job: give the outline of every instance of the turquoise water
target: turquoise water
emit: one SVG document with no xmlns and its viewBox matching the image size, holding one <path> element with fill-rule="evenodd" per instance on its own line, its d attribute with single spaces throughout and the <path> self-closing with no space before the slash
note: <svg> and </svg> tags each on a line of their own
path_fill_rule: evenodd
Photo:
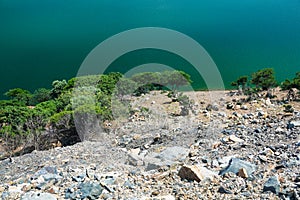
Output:
<svg viewBox="0 0 300 200">
<path fill-rule="evenodd" d="M 77 71 L 86 55 L 98 44 L 113 35 L 129 29 L 141 27 L 164 27 L 184 33 L 199 42 L 209 53 L 219 68 L 226 86 L 240 75 L 249 74 L 263 67 L 271 67 L 275 69 L 278 81 L 293 77 L 296 71 L 300 71 L 300 0 L 294 0 L 192 0 L 129 0 L 125 1 L 107 0 L 25 0 L 0 0 L 0 59 L 0 94 L 11 88 L 20 87 L 31 90 L 40 87 L 50 87 L 51 82 L 56 79 L 67 79 L 76 75 Z M 186 62 L 173 55 L 155 50 L 148 50 L 144 51 L 133 52 L 121 57 L 112 64 L 109 71 L 126 70 L 133 66 L 149 62 L 156 62 L 191 71 L 191 66 Z M 199 88 L 203 87 L 203 83 L 194 77 L 195 85 Z"/>
</svg>

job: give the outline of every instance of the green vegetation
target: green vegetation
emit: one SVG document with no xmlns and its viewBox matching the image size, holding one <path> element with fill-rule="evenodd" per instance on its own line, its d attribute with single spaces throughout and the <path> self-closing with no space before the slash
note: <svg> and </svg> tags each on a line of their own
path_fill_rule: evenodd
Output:
<svg viewBox="0 0 300 200">
<path fill-rule="evenodd" d="M 237 87 L 238 90 L 242 90 L 242 93 L 251 95 L 256 93 L 260 91 L 270 91 L 268 90 L 276 86 L 277 86 L 277 82 L 275 78 L 275 74 L 273 69 L 271 68 L 265 68 L 251 74 L 251 80 L 248 80 L 248 76 L 242 76 L 238 78 L 237 79 L 237 80 L 231 83 L 231 86 Z M 254 87 L 250 86 L 254 85 Z"/>
<path fill-rule="evenodd" d="M 283 82 L 282 82 L 281 86 L 282 90 L 289 90 L 293 88 L 295 88 L 299 90 L 300 90 L 300 72 L 297 72 L 295 77 L 291 80 L 287 79 Z"/>
<path fill-rule="evenodd" d="M 47 134 L 58 134 L 61 132 L 75 129 L 75 123 L 77 133 L 81 139 L 86 139 L 83 133 L 97 131 L 97 126 L 101 126 L 103 121 L 112 120 L 123 115 L 131 109 L 128 105 L 127 96 L 138 95 L 154 90 L 160 90 L 170 88 L 175 93 L 179 87 L 191 83 L 190 76 L 184 72 L 180 71 L 166 71 L 164 72 L 148 72 L 137 74 L 130 78 L 126 78 L 120 73 L 116 72 L 100 75 L 92 75 L 73 78 L 69 80 L 54 80 L 50 89 L 42 88 L 36 90 L 33 94 L 26 90 L 19 88 L 12 89 L 4 94 L 11 99 L 0 101 L 0 139 L 5 145 L 8 151 L 12 151 L 18 147 L 32 146 L 38 150 L 41 145 L 41 136 Z"/>
<path fill-rule="evenodd" d="M 242 76 L 240 77 L 235 81 L 231 83 L 231 86 L 238 87 L 236 88 L 240 91 L 239 92 L 244 94 L 249 95 L 248 100 L 255 98 L 256 98 L 257 94 L 257 92 L 262 91 L 267 91 L 267 95 L 265 96 L 272 98 L 274 97 L 270 89 L 274 87 L 278 86 L 278 84 L 275 78 L 275 74 L 273 69 L 271 68 L 266 68 L 264 69 L 259 70 L 256 72 L 252 73 L 251 79 L 249 84 L 248 76 Z M 297 100 L 300 96 L 300 72 L 297 72 L 295 77 L 291 80 L 287 79 L 280 84 L 281 89 L 284 90 L 289 90 L 289 91 L 286 98 L 287 101 L 293 100 Z M 251 84 L 255 85 L 253 86 L 255 87 L 251 87 Z M 297 92 L 298 89 L 298 94 Z"/>
<path fill-rule="evenodd" d="M 248 76 L 242 76 L 240 77 L 235 81 L 231 83 L 231 86 L 234 86 L 238 88 L 236 89 L 240 89 L 241 86 L 243 92 L 245 92 L 247 88 L 248 78 Z"/>
<path fill-rule="evenodd" d="M 252 74 L 252 76 L 251 83 L 255 85 L 259 90 L 267 90 L 271 88 L 276 86 L 277 84 L 274 73 L 274 69 L 270 68 L 264 68 L 266 69 L 262 69 Z"/>
<path fill-rule="evenodd" d="M 5 95 L 15 101 L 19 102 L 21 104 L 25 105 L 29 105 L 30 99 L 32 98 L 32 94 L 28 91 L 20 88 L 16 88 L 12 89 L 5 93 Z"/>
</svg>

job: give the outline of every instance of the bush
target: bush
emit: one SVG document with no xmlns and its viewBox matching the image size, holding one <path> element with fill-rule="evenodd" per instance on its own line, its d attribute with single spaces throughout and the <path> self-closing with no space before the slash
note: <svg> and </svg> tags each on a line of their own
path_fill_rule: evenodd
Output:
<svg viewBox="0 0 300 200">
<path fill-rule="evenodd" d="M 231 83 L 231 86 L 237 87 L 238 91 L 239 90 L 241 86 L 242 90 L 242 91 L 244 94 L 247 88 L 248 78 L 248 76 L 242 76 L 240 77 L 235 81 Z"/>
<path fill-rule="evenodd" d="M 36 90 L 35 91 L 32 96 L 30 100 L 30 105 L 35 105 L 39 103 L 51 100 L 51 90 L 44 88 L 40 88 Z"/>
<path fill-rule="evenodd" d="M 281 86 L 280 84 L 282 90 L 289 90 L 293 88 L 295 88 L 299 90 L 300 90 L 300 72 L 297 72 L 295 77 L 291 80 L 287 79 L 283 82 L 281 84 Z"/>
<path fill-rule="evenodd" d="M 272 87 L 275 87 L 277 84 L 276 79 L 275 81 L 274 70 L 271 68 L 264 68 L 266 69 L 262 69 L 252 74 L 252 76 L 251 83 L 255 85 L 257 89 L 267 90 Z"/>
<path fill-rule="evenodd" d="M 13 150 L 20 146 L 21 146 L 26 143 L 27 139 L 27 138 L 30 133 L 29 129 L 26 126 L 27 119 L 30 117 L 30 110 L 29 108 L 25 106 L 7 105 L 8 106 L 0 107 L 0 133 L 1 139 L 2 137 L 5 142 L 5 146 L 6 150 L 12 153 Z"/>
<path fill-rule="evenodd" d="M 19 88 L 13 88 L 15 89 L 10 89 L 9 91 L 5 93 L 5 95 L 15 101 L 17 101 L 24 105 L 29 105 L 29 103 L 32 97 L 32 94 L 27 90 L 26 90 Z"/>
</svg>

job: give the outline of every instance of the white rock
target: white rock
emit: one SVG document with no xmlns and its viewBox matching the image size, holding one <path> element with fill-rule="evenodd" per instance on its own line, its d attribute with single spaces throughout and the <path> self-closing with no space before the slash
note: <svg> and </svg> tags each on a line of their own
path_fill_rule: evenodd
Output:
<svg viewBox="0 0 300 200">
<path fill-rule="evenodd" d="M 235 105 L 235 109 L 237 110 L 241 108 L 241 106 L 239 105 Z"/>
<path fill-rule="evenodd" d="M 53 195 L 48 193 L 44 193 L 32 192 L 32 191 L 27 193 L 21 197 L 21 200 L 57 200 L 57 198 Z"/>
<path fill-rule="evenodd" d="M 20 186 L 9 186 L 8 191 L 10 193 L 21 193 L 22 191 L 21 192 L 22 186 L 18 185 Z"/>
<path fill-rule="evenodd" d="M 239 138 L 234 135 L 230 135 L 229 138 L 229 140 L 237 143 L 241 143 L 245 141 Z"/>
<path fill-rule="evenodd" d="M 248 110 L 248 107 L 246 105 L 242 105 L 241 108 L 243 110 Z"/>
<path fill-rule="evenodd" d="M 220 163 L 220 167 L 223 168 L 227 166 L 232 158 L 234 158 L 238 155 L 230 155 L 232 156 L 228 156 L 221 158 L 219 158 L 218 161 Z"/>
<path fill-rule="evenodd" d="M 296 127 L 300 127 L 300 121 L 291 121 L 290 124 L 292 124 Z"/>
<path fill-rule="evenodd" d="M 272 104 L 270 99 L 268 97 L 265 102 L 266 105 L 268 106 L 272 106 L 274 104 Z"/>
<path fill-rule="evenodd" d="M 284 131 L 285 130 L 280 127 L 277 127 L 275 131 L 277 133 L 283 133 Z"/>
</svg>

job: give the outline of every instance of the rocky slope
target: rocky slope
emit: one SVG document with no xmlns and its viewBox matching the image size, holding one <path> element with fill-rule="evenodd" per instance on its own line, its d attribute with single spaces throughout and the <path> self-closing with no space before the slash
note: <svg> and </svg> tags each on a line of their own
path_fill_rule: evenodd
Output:
<svg viewBox="0 0 300 200">
<path fill-rule="evenodd" d="M 191 113 L 185 117 L 176 115 L 180 110 L 180 106 L 176 103 L 172 102 L 163 94 L 156 92 L 133 100 L 132 105 L 138 109 L 142 106 L 148 109 L 147 113 L 137 112 L 131 119 L 112 131 L 103 138 L 92 141 L 86 141 L 70 146 L 57 148 L 46 151 L 36 151 L 22 156 L 4 160 L 0 162 L 0 191 L 2 199 L 39 199 L 43 200 L 66 199 L 162 199 L 170 200 L 177 199 L 300 199 L 300 115 L 299 102 L 291 103 L 293 110 L 289 110 L 279 101 L 260 98 L 247 102 L 241 102 L 242 96 L 229 96 L 216 92 L 213 99 L 207 92 L 188 93 L 189 97 L 194 100 Z"/>
</svg>

